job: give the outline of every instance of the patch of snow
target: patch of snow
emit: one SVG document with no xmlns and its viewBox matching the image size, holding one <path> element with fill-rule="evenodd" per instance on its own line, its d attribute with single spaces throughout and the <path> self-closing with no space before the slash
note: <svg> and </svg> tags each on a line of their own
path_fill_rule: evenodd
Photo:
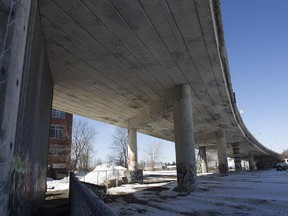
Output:
<svg viewBox="0 0 288 216">
<path fill-rule="evenodd" d="M 69 177 L 66 177 L 60 180 L 57 180 L 47 181 L 47 191 L 53 191 L 64 190 L 68 190 L 69 188 Z"/>
<path fill-rule="evenodd" d="M 108 194 L 112 195 L 127 194 L 133 193 L 137 191 L 137 190 L 131 187 L 131 185 L 122 185 L 118 187 L 109 188 L 108 190 Z"/>
<path fill-rule="evenodd" d="M 99 185 L 103 183 L 105 179 L 120 179 L 125 176 L 126 168 L 120 166 L 116 166 L 114 167 L 106 164 L 102 164 L 102 165 L 97 166 L 94 170 L 90 172 L 83 177 L 82 176 L 81 181 L 88 182 L 90 183 Z"/>
</svg>

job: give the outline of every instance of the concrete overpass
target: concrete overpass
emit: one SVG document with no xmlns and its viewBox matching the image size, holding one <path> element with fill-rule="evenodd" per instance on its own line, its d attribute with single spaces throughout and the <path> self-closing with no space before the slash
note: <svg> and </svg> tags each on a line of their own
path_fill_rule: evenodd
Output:
<svg viewBox="0 0 288 216">
<path fill-rule="evenodd" d="M 199 148 L 204 159 L 206 149 L 213 150 L 218 153 L 220 172 L 227 173 L 227 156 L 235 158 L 238 169 L 241 159 L 249 159 L 252 170 L 256 161 L 261 160 L 269 161 L 279 158 L 278 154 L 265 147 L 255 139 L 245 126 L 237 109 L 235 96 L 232 87 L 225 46 L 219 1 L 199 0 L 167 1 L 144 0 L 126 1 L 112 0 L 108 1 L 76 0 L 27 0 L 7 2 L 3 0 L 1 4 L 2 11 L 1 15 L 6 22 L 1 23 L 2 36 L 1 71 L 1 105 L 0 109 L 1 143 L 0 164 L 3 174 L 0 178 L 1 184 L 9 187 L 2 188 L 0 197 L 1 213 L 11 211 L 11 205 L 18 206 L 21 211 L 25 211 L 20 199 L 23 195 L 28 206 L 38 206 L 43 199 L 45 188 L 49 119 L 53 95 L 53 107 L 65 111 L 130 129 L 129 130 L 129 168 L 132 172 L 137 170 L 137 131 L 175 142 L 178 171 L 178 186 L 180 191 L 189 192 L 194 190 L 196 186 L 195 153 L 194 148 Z"/>
<path fill-rule="evenodd" d="M 143 133 L 172 141 L 175 140 L 172 114 L 173 96 L 176 86 L 187 83 L 191 88 L 191 95 L 193 107 L 193 118 L 196 147 L 216 148 L 216 144 L 210 141 L 215 139 L 215 132 L 226 130 L 227 155 L 233 157 L 231 144 L 239 143 L 241 147 L 241 157 L 246 158 L 249 152 L 253 152 L 256 158 L 274 154 L 259 143 L 249 132 L 245 127 L 237 110 L 235 96 L 232 89 L 224 41 L 219 4 L 213 1 L 183 1 L 180 5 L 179 1 L 135 1 L 127 3 L 120 1 L 102 1 L 95 3 L 91 1 L 72 1 L 39 1 L 39 7 L 49 61 L 54 83 L 53 107 L 66 111 L 127 128 L 132 127 Z"/>
</svg>

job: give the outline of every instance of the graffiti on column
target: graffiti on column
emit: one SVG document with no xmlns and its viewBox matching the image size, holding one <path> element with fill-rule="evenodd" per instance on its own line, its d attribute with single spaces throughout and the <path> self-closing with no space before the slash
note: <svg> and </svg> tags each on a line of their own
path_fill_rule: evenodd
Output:
<svg viewBox="0 0 288 216">
<path fill-rule="evenodd" d="M 195 185 L 196 180 L 195 177 L 195 173 L 193 172 L 193 168 L 192 164 L 181 164 L 177 165 L 177 170 L 178 186 L 178 190 L 181 191 L 191 191 Z"/>
<path fill-rule="evenodd" d="M 143 170 L 137 170 L 135 171 L 128 171 L 128 175 L 127 175 L 129 183 L 143 183 Z"/>
</svg>

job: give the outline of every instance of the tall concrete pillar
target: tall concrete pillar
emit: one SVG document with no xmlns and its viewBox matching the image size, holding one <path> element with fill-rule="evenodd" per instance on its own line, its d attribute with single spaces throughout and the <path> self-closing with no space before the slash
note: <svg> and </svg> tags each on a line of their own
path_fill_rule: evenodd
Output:
<svg viewBox="0 0 288 216">
<path fill-rule="evenodd" d="M 173 110 L 174 125 L 175 137 L 176 159 L 177 171 L 178 191 L 181 192 L 189 193 L 195 190 L 197 186 L 196 177 L 197 179 L 196 166 L 194 140 L 193 116 L 192 107 L 191 90 L 189 85 L 181 85 L 176 88 L 174 97 Z"/>
<path fill-rule="evenodd" d="M 137 147 L 137 130 L 133 128 L 129 128 L 128 131 L 128 175 L 127 175 L 129 184 L 130 183 L 143 183 L 143 170 L 138 170 L 138 166 Z"/>
<path fill-rule="evenodd" d="M 4 31 L 8 39 L 5 42 L 5 51 L 4 58 L 1 59 L 1 71 L 0 76 L 4 75 L 7 83 L 4 98 L 1 86 L 0 119 L 0 141 L 1 145 L 0 158 L 0 215 L 32 215 L 43 202 L 45 200 L 49 129 L 53 90 L 53 83 L 48 62 L 40 21 L 37 2 L 36 0 L 28 1 L 13 1 L 16 4 L 11 4 L 12 1 L 2 1 L 9 2 L 9 6 L 14 7 L 8 9 L 7 13 L 10 18 L 7 21 L 8 28 Z"/>
<path fill-rule="evenodd" d="M 238 172 L 242 171 L 242 167 L 241 163 L 240 152 L 239 143 L 234 143 L 236 144 L 232 144 L 234 158 L 235 170 L 237 172 Z"/>
<path fill-rule="evenodd" d="M 255 165 L 253 152 L 249 152 L 248 154 L 249 168 L 250 171 L 254 171 L 255 169 Z"/>
<path fill-rule="evenodd" d="M 208 171 L 207 157 L 206 154 L 206 147 L 200 147 L 199 150 L 200 161 L 199 161 L 201 168 L 201 172 L 203 173 L 207 173 Z"/>
<path fill-rule="evenodd" d="M 136 129 L 132 128 L 129 128 L 128 131 L 128 170 L 135 171 L 136 171 L 138 167 L 137 156 L 137 133 Z"/>
<path fill-rule="evenodd" d="M 216 132 L 216 136 L 217 150 L 218 156 L 219 170 L 220 174 L 226 174 L 228 171 L 227 153 L 226 148 L 226 142 L 225 133 L 224 131 L 218 132 Z"/>
</svg>

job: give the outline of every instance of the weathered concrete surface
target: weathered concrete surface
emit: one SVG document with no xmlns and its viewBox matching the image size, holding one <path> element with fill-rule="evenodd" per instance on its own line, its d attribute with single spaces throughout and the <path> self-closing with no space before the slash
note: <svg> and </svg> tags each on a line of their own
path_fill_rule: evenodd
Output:
<svg viewBox="0 0 288 216">
<path fill-rule="evenodd" d="M 195 154 L 194 133 L 193 120 L 193 116 L 191 94 L 191 90 L 189 85 L 179 85 L 175 90 L 175 94 L 173 108 L 174 123 L 175 137 L 176 161 L 177 171 L 177 179 L 178 185 L 177 190 L 180 192 L 191 192 L 195 190 L 197 186 L 196 176 L 197 177 Z"/>
<path fill-rule="evenodd" d="M 233 151 L 234 157 L 235 171 L 238 172 L 242 170 L 241 160 L 240 155 L 240 150 L 239 143 L 234 143 L 236 144 L 232 144 Z"/>
<path fill-rule="evenodd" d="M 13 26 L 12 45 L 9 56 L 9 65 L 6 69 L 8 77 L 4 103 L 0 104 L 3 109 L 3 119 L 1 122 L 1 131 L 0 138 L 1 142 L 0 161 L 1 170 L 0 181 L 0 215 L 31 215 L 39 206 L 43 201 L 45 197 L 48 144 L 49 130 L 50 114 L 52 103 L 53 83 L 47 59 L 38 10 L 37 1 L 32 1 L 24 0 L 17 3 L 13 11 L 15 18 L 15 22 Z"/>
<path fill-rule="evenodd" d="M 133 128 L 129 128 L 128 131 L 128 170 L 135 171 L 137 170 L 138 165 L 137 148 L 137 131 Z"/>
<path fill-rule="evenodd" d="M 226 135 L 224 131 L 220 131 L 222 132 L 217 132 L 217 140 L 216 138 L 217 146 L 218 164 L 219 168 L 219 172 L 222 174 L 226 174 L 228 171 L 227 151 Z"/>
<path fill-rule="evenodd" d="M 137 169 L 139 170 L 128 170 L 127 173 L 127 177 L 128 183 L 135 184 L 133 183 L 138 183 L 142 184 L 143 182 L 143 170 Z"/>
<path fill-rule="evenodd" d="M 255 169 L 255 165 L 253 152 L 249 152 L 248 155 L 249 169 L 250 171 L 254 171 Z"/>
<path fill-rule="evenodd" d="M 55 83 L 53 107 L 66 111 L 127 128 L 132 127 L 143 133 L 173 141 L 175 141 L 172 108 L 172 94 L 175 87 L 181 84 L 188 84 L 191 88 L 191 96 L 193 100 L 193 117 L 196 147 L 206 146 L 208 150 L 217 150 L 216 139 L 204 141 L 196 137 L 208 137 L 218 131 L 226 130 L 227 155 L 233 158 L 232 143 L 243 142 L 240 158 L 247 158 L 247 152 L 253 151 L 255 160 L 278 155 L 260 144 L 249 132 L 242 121 L 236 105 L 235 96 L 232 89 L 224 41 L 219 1 L 186 0 L 179 2 L 170 0 L 166 1 L 142 0 L 129 2 L 116 0 L 109 1 L 73 0 L 52 1 L 48 0 L 39 0 L 43 28 L 46 42 L 50 65 Z"/>
</svg>

